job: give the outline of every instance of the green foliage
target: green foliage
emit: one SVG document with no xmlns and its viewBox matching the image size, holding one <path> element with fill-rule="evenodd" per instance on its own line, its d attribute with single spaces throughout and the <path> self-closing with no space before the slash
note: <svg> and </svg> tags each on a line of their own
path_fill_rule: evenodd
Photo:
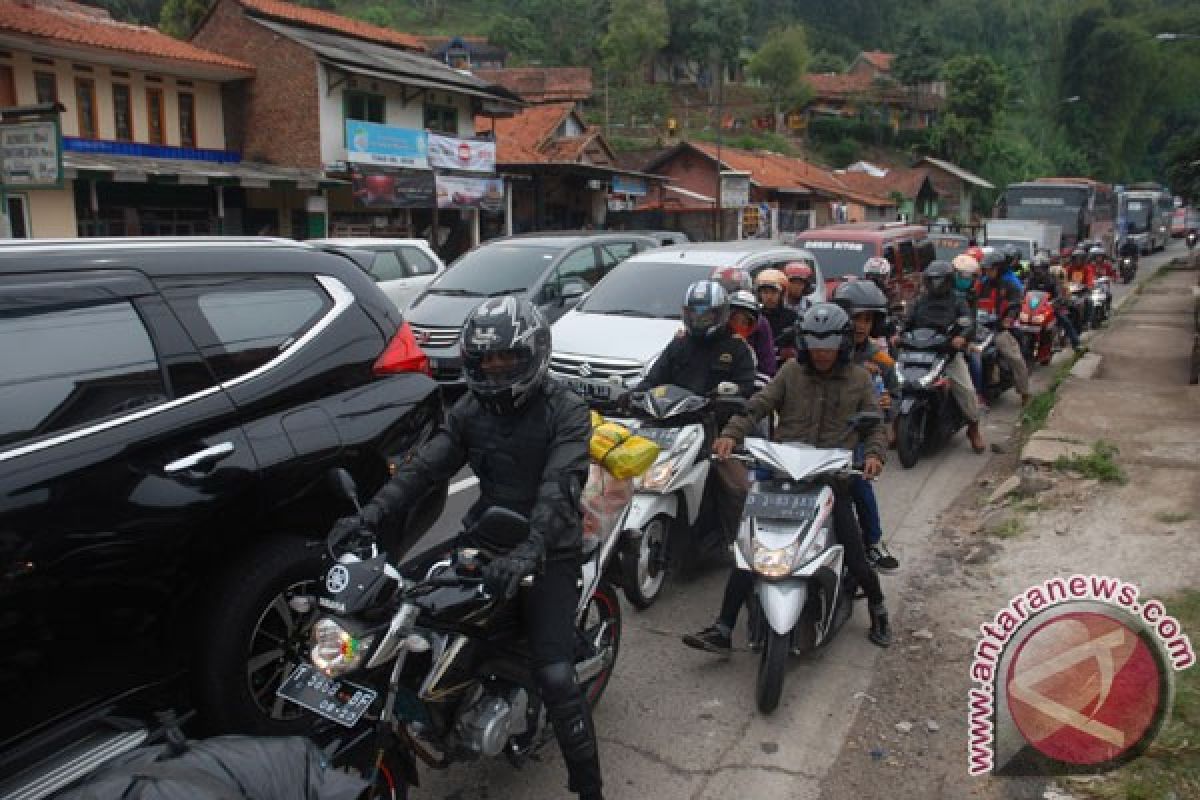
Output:
<svg viewBox="0 0 1200 800">
<path fill-rule="evenodd" d="M 1155 512 L 1154 517 L 1158 522 L 1169 525 L 1189 521 L 1194 516 L 1189 512 Z"/>
<path fill-rule="evenodd" d="M 1091 453 L 1085 456 L 1076 455 L 1059 457 L 1054 464 L 1057 470 L 1070 470 L 1080 473 L 1084 477 L 1105 482 L 1126 483 L 1126 477 L 1113 458 L 1120 452 L 1115 445 L 1101 440 L 1093 444 Z"/>
<path fill-rule="evenodd" d="M 835 73 L 847 71 L 850 61 L 842 55 L 828 50 L 818 50 L 810 57 L 809 70 L 815 73 Z"/>
<path fill-rule="evenodd" d="M 758 150 L 765 150 L 780 153 L 786 155 L 799 155 L 794 145 L 785 137 L 768 132 L 763 131 L 731 134 L 727 133 L 720 138 L 724 146 L 751 151 Z M 703 141 L 715 142 L 717 138 L 716 133 L 712 131 L 696 131 L 691 134 L 691 138 Z"/>
<path fill-rule="evenodd" d="M 712 63 L 715 55 L 722 63 L 731 64 L 738 60 L 748 25 L 748 12 L 749 0 L 666 0 L 670 23 L 670 34 L 666 51 L 702 63 Z"/>
<path fill-rule="evenodd" d="M 605 67 L 627 84 L 636 80 L 644 64 L 668 42 L 669 22 L 664 0 L 614 0 L 608 22 L 608 29 L 600 45 Z"/>
<path fill-rule="evenodd" d="M 1200 203 L 1200 132 L 1195 132 L 1188 135 L 1182 135 L 1173 140 L 1168 148 L 1166 173 L 1171 187 L 1191 204 Z"/>
<path fill-rule="evenodd" d="M 609 102 L 610 116 L 613 121 L 627 122 L 631 124 L 662 121 L 670 107 L 670 92 L 668 87 L 660 85 L 637 85 L 623 88 L 612 88 L 609 93 Z"/>
<path fill-rule="evenodd" d="M 768 97 L 774 106 L 776 117 L 780 116 L 783 105 L 801 105 L 806 101 L 809 91 L 804 79 L 808 64 L 807 38 L 804 29 L 798 25 L 777 30 L 771 34 L 750 61 L 747 68 L 748 72 L 764 86 Z"/>
<path fill-rule="evenodd" d="M 896 49 L 896 56 L 893 62 L 891 72 L 902 85 L 913 85 L 932 82 L 937 79 L 941 65 L 937 41 L 930 30 L 922 24 L 914 23 L 905 26 Z"/>
<path fill-rule="evenodd" d="M 139 24 L 153 26 L 158 24 L 164 0 L 93 0 L 94 5 L 106 10 L 117 20 Z"/>
<path fill-rule="evenodd" d="M 358 17 L 369 23 L 383 27 L 396 27 L 396 21 L 391 9 L 382 5 L 373 5 L 363 10 Z"/>
<path fill-rule="evenodd" d="M 1006 106 L 1009 94 L 1007 78 L 1002 67 L 989 57 L 985 56 L 957 56 L 944 65 L 941 74 L 947 85 L 946 111 L 961 118 L 974 120 L 986 127 L 991 125 L 998 112 Z"/>
<path fill-rule="evenodd" d="M 159 28 L 163 31 L 178 38 L 186 39 L 208 11 L 208 0 L 165 0 L 162 6 L 159 19 Z"/>
</svg>

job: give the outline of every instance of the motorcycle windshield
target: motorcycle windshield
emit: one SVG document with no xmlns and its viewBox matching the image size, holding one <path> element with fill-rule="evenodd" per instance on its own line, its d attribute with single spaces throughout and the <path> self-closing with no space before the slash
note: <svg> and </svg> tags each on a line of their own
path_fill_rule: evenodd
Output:
<svg viewBox="0 0 1200 800">
<path fill-rule="evenodd" d="M 745 440 L 745 448 L 760 462 L 765 463 L 797 480 L 804 480 L 809 477 L 848 468 L 852 465 L 853 454 L 851 451 L 842 449 L 820 449 L 807 447 L 797 444 L 774 443 L 764 439 L 750 438 Z"/>
</svg>

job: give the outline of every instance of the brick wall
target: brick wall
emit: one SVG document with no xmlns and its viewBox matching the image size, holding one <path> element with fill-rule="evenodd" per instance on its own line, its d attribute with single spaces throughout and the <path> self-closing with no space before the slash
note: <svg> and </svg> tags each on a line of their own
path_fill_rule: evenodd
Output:
<svg viewBox="0 0 1200 800">
<path fill-rule="evenodd" d="M 236 0 L 220 0 L 191 40 L 198 46 L 227 55 L 253 65 L 257 71 L 254 79 L 225 93 L 226 124 L 231 148 L 238 141 L 245 160 L 286 166 L 320 168 L 321 164 L 316 56 L 310 50 L 272 32 L 247 17 Z"/>
</svg>

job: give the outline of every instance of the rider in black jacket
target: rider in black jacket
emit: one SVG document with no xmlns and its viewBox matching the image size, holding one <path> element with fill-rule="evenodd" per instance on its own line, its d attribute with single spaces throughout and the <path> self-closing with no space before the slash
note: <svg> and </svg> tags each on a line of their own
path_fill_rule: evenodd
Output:
<svg viewBox="0 0 1200 800">
<path fill-rule="evenodd" d="M 588 705 L 576 682 L 574 613 L 578 598 L 577 578 L 582 551 L 581 491 L 588 474 L 591 425 L 584 400 L 565 387 L 546 378 L 551 348 L 550 327 L 539 311 L 526 300 L 509 296 L 487 300 L 471 314 L 464 326 L 461 347 L 468 392 L 449 409 L 444 423 L 363 509 L 361 516 L 342 519 L 337 525 L 378 531 L 396 525 L 409 505 L 436 484 L 447 481 L 468 463 L 480 482 L 480 495 L 463 520 L 468 527 L 489 507 L 500 506 L 529 517 L 529 537 L 484 567 L 484 582 L 489 593 L 515 597 L 522 578 L 535 573 L 535 582 L 521 595 L 522 617 L 535 667 L 534 674 L 568 769 L 569 788 L 586 800 L 600 800 L 602 784 L 595 733 Z"/>
<path fill-rule="evenodd" d="M 1026 287 L 1027 291 L 1046 291 L 1053 300 L 1055 317 L 1058 323 L 1063 329 L 1074 350 L 1078 352 L 1082 349 L 1078 334 L 1070 320 L 1067 310 L 1069 299 L 1065 286 L 1051 274 L 1049 257 L 1041 252 L 1033 260 L 1031 275 Z"/>
</svg>

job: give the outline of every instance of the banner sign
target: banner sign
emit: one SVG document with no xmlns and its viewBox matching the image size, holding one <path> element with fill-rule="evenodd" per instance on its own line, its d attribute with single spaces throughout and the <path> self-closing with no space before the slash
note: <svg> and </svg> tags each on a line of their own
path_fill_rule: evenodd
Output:
<svg viewBox="0 0 1200 800">
<path fill-rule="evenodd" d="M 430 165 L 436 168 L 487 173 L 495 172 L 496 152 L 496 143 L 492 141 L 476 141 L 429 133 L 428 138 L 428 158 Z"/>
<path fill-rule="evenodd" d="M 721 204 L 723 208 L 742 208 L 750 204 L 750 173 L 738 173 L 723 171 L 720 176 L 721 184 Z"/>
<path fill-rule="evenodd" d="M 495 213 L 503 211 L 505 204 L 504 180 L 499 178 L 488 179 L 456 176 L 438 175 L 436 180 L 437 186 L 437 200 L 439 208 L 476 208 Z"/>
<path fill-rule="evenodd" d="M 356 120 L 346 120 L 347 160 L 351 162 L 421 169 L 429 169 L 428 146 L 428 136 L 425 131 L 388 126 Z"/>
<path fill-rule="evenodd" d="M 9 187 L 54 188 L 61 186 L 63 176 L 61 143 L 57 120 L 40 121 L 0 125 L 0 164 L 2 168 L 0 182 Z"/>
<path fill-rule="evenodd" d="M 611 190 L 613 194 L 622 194 L 634 196 L 644 196 L 648 193 L 646 180 L 642 178 L 630 177 L 618 175 L 614 175 L 612 179 L 612 186 Z"/>
<path fill-rule="evenodd" d="M 432 208 L 435 194 L 434 174 L 427 171 L 403 171 L 387 172 L 378 170 L 356 171 L 352 175 L 352 193 L 357 206 L 371 208 Z"/>
</svg>

